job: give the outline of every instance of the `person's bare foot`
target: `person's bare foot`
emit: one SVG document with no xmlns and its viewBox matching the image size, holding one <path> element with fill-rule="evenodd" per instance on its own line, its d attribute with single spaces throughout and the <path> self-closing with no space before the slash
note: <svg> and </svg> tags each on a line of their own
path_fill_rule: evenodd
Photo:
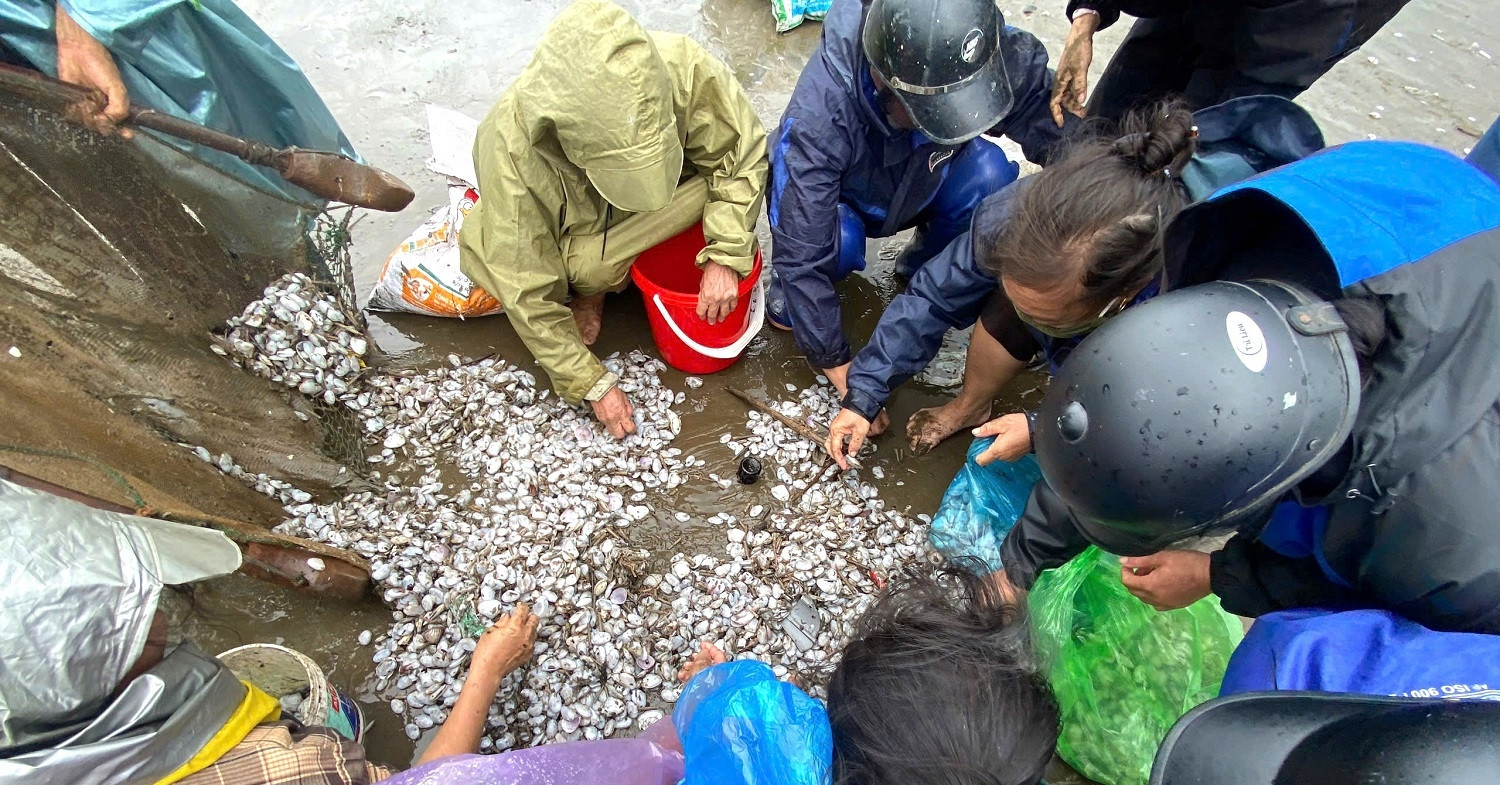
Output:
<svg viewBox="0 0 1500 785">
<path fill-rule="evenodd" d="M 602 314 L 604 302 L 604 294 L 589 296 L 575 295 L 569 303 L 569 307 L 577 324 L 585 345 L 593 345 L 599 336 L 602 326 Z"/>
<path fill-rule="evenodd" d="M 930 451 L 943 441 L 955 434 L 981 425 L 989 420 L 992 407 L 988 405 L 969 407 L 958 397 L 946 404 L 917 411 L 909 419 L 907 425 L 908 444 L 914 455 L 921 455 Z"/>
</svg>

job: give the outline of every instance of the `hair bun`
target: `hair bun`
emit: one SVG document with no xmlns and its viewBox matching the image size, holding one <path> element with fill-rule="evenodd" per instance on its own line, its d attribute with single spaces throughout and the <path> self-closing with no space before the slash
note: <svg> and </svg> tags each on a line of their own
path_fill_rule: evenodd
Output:
<svg viewBox="0 0 1500 785">
<path fill-rule="evenodd" d="M 1120 156 L 1130 161 L 1139 163 L 1145 153 L 1150 140 L 1150 132 L 1125 134 L 1113 142 L 1114 149 Z"/>
<path fill-rule="evenodd" d="M 1159 102 L 1148 107 L 1132 111 L 1121 121 L 1120 128 L 1122 134 L 1114 143 L 1114 148 L 1121 157 L 1133 164 L 1142 175 L 1150 176 L 1168 170 L 1178 173 L 1196 150 L 1196 136 L 1192 113 L 1184 101 L 1176 100 Z"/>
</svg>

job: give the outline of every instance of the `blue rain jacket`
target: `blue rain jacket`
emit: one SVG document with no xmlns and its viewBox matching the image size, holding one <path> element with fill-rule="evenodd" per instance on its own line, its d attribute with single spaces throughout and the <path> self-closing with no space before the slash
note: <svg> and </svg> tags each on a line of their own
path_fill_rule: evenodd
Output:
<svg viewBox="0 0 1500 785">
<path fill-rule="evenodd" d="M 983 248 L 993 241 L 1006 220 L 1012 200 L 1026 184 L 1025 178 L 987 198 L 975 211 L 970 229 L 918 271 L 907 290 L 895 298 L 882 316 L 870 340 L 853 361 L 843 406 L 873 420 L 896 387 L 923 370 L 938 352 L 945 332 L 974 324 L 987 300 L 998 290 L 998 281 L 981 266 L 974 248 L 976 239 Z M 1314 153 L 1323 147 L 1323 136 L 1308 112 L 1290 101 L 1271 95 L 1235 99 L 1194 113 L 1199 129 L 1199 150 L 1181 177 L 1192 198 L 1204 199 L 1217 188 Z M 1032 330 L 1050 363 L 1060 363 L 1081 338 L 1055 339 Z M 1158 294 L 1154 284 L 1142 297 Z M 1169 283 L 1175 284 L 1173 269 L 1168 269 Z"/>
<path fill-rule="evenodd" d="M 1474 633 L 1436 632 L 1386 610 L 1337 611 L 1312 608 L 1276 612 L 1257 619 L 1229 661 L 1220 696 L 1259 691 L 1318 691 L 1450 700 L 1500 700 L 1500 636 Z"/>
<path fill-rule="evenodd" d="M 798 346 L 814 366 L 827 369 L 848 363 L 853 354 L 842 328 L 840 304 L 833 283 L 837 278 L 837 205 L 842 201 L 897 228 L 908 227 L 941 185 L 949 163 L 963 146 L 936 145 L 919 132 L 893 130 L 872 100 L 874 87 L 860 40 L 865 8 L 859 0 L 836 0 L 823 23 L 822 39 L 802 73 L 771 144 L 772 182 L 768 205 L 773 241 L 772 263 L 782 280 Z M 1001 46 L 1016 98 L 1010 113 L 989 134 L 1017 140 L 1029 159 L 1040 163 L 1065 131 L 1052 122 L 1049 105 L 1053 78 L 1042 43 L 1030 34 L 1008 26 Z"/>
<path fill-rule="evenodd" d="M 242 11 L 228 0 L 61 0 L 67 14 L 113 54 L 132 104 L 145 106 L 234 135 L 280 147 L 291 146 L 356 155 L 329 110 L 296 63 Z M 56 77 L 56 41 L 53 0 L 14 0 L 0 4 L 0 42 L 40 71 Z M 310 207 L 320 207 L 326 201 L 282 180 L 273 170 L 248 164 L 233 156 L 153 133 L 152 137 L 262 192 Z"/>
<path fill-rule="evenodd" d="M 1322 297 L 1366 300 L 1383 310 L 1388 335 L 1371 358 L 1342 478 L 1326 478 L 1327 494 L 1311 499 L 1296 489 L 1268 520 L 1253 521 L 1211 556 L 1211 589 L 1228 611 L 1251 617 L 1302 606 L 1388 609 L 1436 631 L 1500 633 L 1500 535 L 1495 516 L 1500 500 L 1495 474 L 1500 462 L 1500 364 L 1500 300 L 1500 189 L 1479 171 L 1445 151 L 1410 143 L 1356 141 L 1221 190 L 1176 218 L 1166 234 L 1166 258 L 1188 258 L 1202 275 L 1184 280 L 1185 285 L 1213 279 L 1289 278 L 1299 270 L 1322 267 L 1335 274 L 1331 292 L 1313 287 Z M 1068 508 L 1044 482 L 1037 485 L 1026 510 L 1001 546 L 1008 578 L 1029 589 L 1039 571 L 1060 565 L 1087 547 Z M 1324 468 L 1335 474 L 1344 466 L 1332 462 Z"/>
</svg>

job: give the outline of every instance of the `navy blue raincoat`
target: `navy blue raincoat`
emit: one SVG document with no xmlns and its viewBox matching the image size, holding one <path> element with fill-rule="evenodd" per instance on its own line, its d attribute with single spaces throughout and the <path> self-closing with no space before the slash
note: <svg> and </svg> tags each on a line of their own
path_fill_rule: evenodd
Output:
<svg viewBox="0 0 1500 785">
<path fill-rule="evenodd" d="M 836 0 L 823 23 L 822 40 L 801 75 L 772 143 L 772 184 L 768 207 L 773 239 L 773 264 L 784 285 L 798 345 L 813 366 L 830 369 L 849 362 L 853 354 L 842 328 L 840 305 L 832 283 L 837 279 L 837 204 L 844 201 L 870 216 L 885 216 L 887 226 L 899 228 L 909 225 L 941 185 L 948 164 L 963 145 L 940 145 L 918 132 L 894 130 L 872 100 L 874 87 L 859 38 L 866 8 L 859 0 Z M 1065 131 L 1052 122 L 1049 105 L 1053 78 L 1043 44 L 1031 34 L 1007 26 L 1001 47 L 1015 94 L 1012 110 L 989 134 L 1017 140 L 1029 160 L 1040 162 Z"/>
<path fill-rule="evenodd" d="M 1027 183 L 1024 179 L 987 198 L 975 211 L 970 229 L 919 270 L 906 291 L 896 297 L 882 316 L 867 346 L 854 359 L 843 406 L 873 420 L 896 387 L 924 369 L 936 354 L 947 331 L 973 325 L 987 301 L 999 290 L 998 281 L 981 266 L 974 250 L 976 239 L 981 248 L 988 247 L 1006 220 L 1013 199 Z M 1322 134 L 1309 114 L 1291 101 L 1269 95 L 1237 99 L 1198 111 L 1194 116 L 1199 129 L 1198 152 L 1181 177 L 1193 199 L 1207 198 L 1215 189 L 1312 154 L 1324 146 Z M 1055 339 L 1033 330 L 1038 346 L 1052 364 L 1060 363 L 1081 338 Z M 1168 269 L 1169 286 L 1180 272 Z M 1158 294 L 1154 285 L 1143 296 Z"/>
<path fill-rule="evenodd" d="M 1177 217 L 1166 234 L 1166 257 L 1196 259 L 1186 286 L 1206 280 L 1287 279 L 1316 267 L 1337 273 L 1331 291 L 1308 287 L 1321 297 L 1365 300 L 1383 311 L 1387 336 L 1372 355 L 1346 457 L 1319 468 L 1322 482 L 1305 482 L 1257 522 L 1252 520 L 1211 557 L 1210 586 L 1226 610 L 1247 617 L 1300 607 L 1389 609 L 1432 630 L 1500 634 L 1500 486 L 1495 480 L 1500 462 L 1500 322 L 1500 186 L 1447 152 L 1409 143 L 1380 141 L 1349 143 L 1219 191 Z M 1061 565 L 1088 546 L 1065 503 L 1042 481 L 1001 548 L 1001 562 L 1014 585 L 1029 589 L 1040 571 Z"/>
</svg>

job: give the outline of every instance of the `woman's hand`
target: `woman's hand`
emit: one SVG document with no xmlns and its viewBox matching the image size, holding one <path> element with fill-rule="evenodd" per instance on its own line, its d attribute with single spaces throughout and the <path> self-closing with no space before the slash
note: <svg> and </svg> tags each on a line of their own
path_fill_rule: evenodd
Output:
<svg viewBox="0 0 1500 785">
<path fill-rule="evenodd" d="M 704 265 L 698 298 L 697 316 L 710 324 L 716 324 L 729 316 L 737 306 L 740 277 L 732 268 L 714 261 L 709 261 Z"/>
<path fill-rule="evenodd" d="M 1166 611 L 1185 607 L 1211 594 L 1210 573 L 1211 558 L 1209 554 L 1185 550 L 1169 550 L 1142 557 L 1121 557 L 1122 583 L 1133 595 L 1160 611 Z"/>
<path fill-rule="evenodd" d="M 471 659 L 470 674 L 492 676 L 496 684 L 507 675 L 529 660 L 535 647 L 538 621 L 526 603 L 519 603 L 513 613 L 503 616 L 487 629 L 480 637 Z"/>
<path fill-rule="evenodd" d="M 608 433 L 615 439 L 621 439 L 636 432 L 633 406 L 628 397 L 617 384 L 613 387 L 598 401 L 591 401 L 590 405 L 596 417 L 603 425 Z"/>
<path fill-rule="evenodd" d="M 68 16 L 60 4 L 56 6 L 57 66 L 58 78 L 62 81 L 98 91 L 104 102 L 82 102 L 72 108 L 74 119 L 100 134 L 111 134 L 117 130 L 117 125 L 129 116 L 129 102 L 126 88 L 111 53 Z M 122 137 L 130 138 L 132 134 L 129 129 L 118 129 Z"/>
<path fill-rule="evenodd" d="M 459 696 L 441 727 L 417 761 L 418 765 L 449 756 L 478 752 L 489 710 L 504 677 L 529 660 L 535 647 L 538 620 L 525 603 L 519 603 L 512 614 L 503 616 L 482 634 L 471 657 L 469 669 Z"/>
<path fill-rule="evenodd" d="M 1009 462 L 1018 460 L 1031 450 L 1031 441 L 1030 426 L 1024 413 L 1011 413 L 992 420 L 974 429 L 971 433 L 976 437 L 995 437 L 995 441 L 976 457 L 976 462 L 982 466 L 1001 460 Z"/>
</svg>

